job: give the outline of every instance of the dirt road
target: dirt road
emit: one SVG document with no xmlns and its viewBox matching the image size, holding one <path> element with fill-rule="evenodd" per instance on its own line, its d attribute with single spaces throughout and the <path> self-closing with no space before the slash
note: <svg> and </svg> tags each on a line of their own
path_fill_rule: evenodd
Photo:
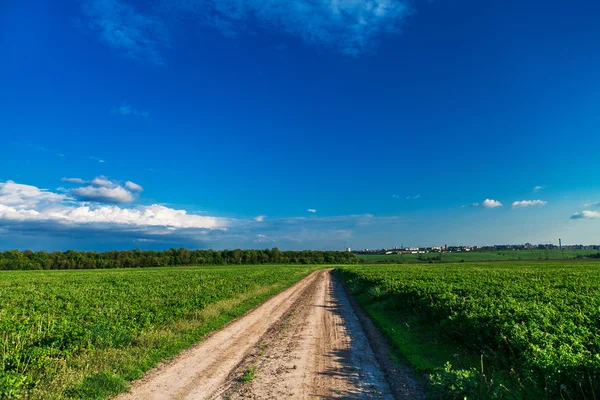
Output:
<svg viewBox="0 0 600 400">
<path fill-rule="evenodd" d="M 235 399 L 242 398 L 265 399 L 307 399 L 312 398 L 343 399 L 393 399 L 400 396 L 391 390 L 363 329 L 343 289 L 333 278 L 330 271 L 317 271 L 290 288 L 277 295 L 168 363 L 158 367 L 132 386 L 131 392 L 118 397 L 123 400 L 160 399 Z"/>
</svg>

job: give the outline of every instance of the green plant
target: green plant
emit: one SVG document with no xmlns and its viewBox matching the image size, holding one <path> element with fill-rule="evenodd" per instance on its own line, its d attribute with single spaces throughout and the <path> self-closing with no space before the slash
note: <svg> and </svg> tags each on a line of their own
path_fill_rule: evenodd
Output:
<svg viewBox="0 0 600 400">
<path fill-rule="evenodd" d="M 244 372 L 240 380 L 245 383 L 248 382 L 253 381 L 255 377 L 255 369 L 252 367 L 248 367 Z"/>
</svg>

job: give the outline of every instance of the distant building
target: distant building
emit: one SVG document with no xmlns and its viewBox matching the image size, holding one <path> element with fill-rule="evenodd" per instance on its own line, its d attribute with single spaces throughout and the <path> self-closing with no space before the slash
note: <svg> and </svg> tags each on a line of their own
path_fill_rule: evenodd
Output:
<svg viewBox="0 0 600 400">
<path fill-rule="evenodd" d="M 344 250 L 347 252 L 351 252 L 351 248 L 349 247 L 348 247 Z"/>
</svg>

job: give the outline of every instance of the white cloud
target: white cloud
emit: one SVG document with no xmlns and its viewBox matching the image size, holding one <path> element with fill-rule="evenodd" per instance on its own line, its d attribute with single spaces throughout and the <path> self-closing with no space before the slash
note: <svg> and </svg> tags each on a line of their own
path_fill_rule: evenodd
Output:
<svg viewBox="0 0 600 400">
<path fill-rule="evenodd" d="M 89 156 L 91 157 L 87 157 L 90 159 L 96 161 L 100 163 L 105 163 L 105 160 L 101 159 L 97 157 L 95 157 Z"/>
<path fill-rule="evenodd" d="M 481 207 L 491 209 L 491 208 L 495 208 L 503 206 L 504 205 L 500 202 L 496 200 L 491 199 L 487 199 L 480 203 L 476 202 L 471 205 L 473 207 Z"/>
<path fill-rule="evenodd" d="M 54 193 L 50 192 L 45 189 L 40 189 L 34 186 L 14 183 L 16 182 L 10 180 L 5 182 L 0 182 L 0 204 L 20 210 L 42 206 L 68 200 L 69 198 L 67 195 Z"/>
<path fill-rule="evenodd" d="M 142 186 L 135 183 L 131 181 L 127 181 L 125 184 L 125 188 L 133 192 L 141 192 L 144 190 Z"/>
<path fill-rule="evenodd" d="M 138 110 L 130 106 L 125 103 L 124 102 L 121 106 L 113 108 L 112 112 L 115 114 L 118 114 L 122 116 L 134 116 L 141 117 L 146 119 L 149 118 L 150 114 L 148 111 L 144 111 Z"/>
<path fill-rule="evenodd" d="M 263 222 L 265 220 L 266 216 L 264 215 L 259 215 L 254 218 L 256 222 Z"/>
<path fill-rule="evenodd" d="M 600 202 L 592 202 L 594 203 L 589 203 L 583 205 L 585 206 L 582 206 L 586 208 L 595 207 L 600 207 Z"/>
<path fill-rule="evenodd" d="M 401 198 L 400 197 L 400 196 L 396 194 L 392 194 L 392 198 L 397 199 Z"/>
<path fill-rule="evenodd" d="M 86 182 L 86 181 L 80 178 L 72 178 L 64 177 L 60 179 L 63 182 L 75 183 L 80 184 L 85 184 Z"/>
<path fill-rule="evenodd" d="M 406 200 L 415 200 L 420 198 L 420 194 L 418 194 L 414 196 L 408 196 L 407 195 Z"/>
<path fill-rule="evenodd" d="M 139 206 L 132 208 L 125 208 L 117 206 L 101 205 L 92 206 L 88 205 L 74 204 L 69 196 L 50 192 L 28 185 L 18 184 L 12 181 L 0 182 L 0 220 L 4 221 L 37 222 L 43 221 L 56 223 L 64 225 L 101 224 L 111 224 L 120 226 L 183 228 L 210 229 L 223 228 L 229 225 L 229 219 L 189 214 L 184 210 L 173 209 L 161 205 Z M 81 196 L 103 196 L 112 201 L 122 200 L 125 195 L 114 189 L 120 189 L 130 195 L 125 189 L 119 186 L 113 188 L 90 186 L 76 189 L 71 192 L 82 191 Z M 100 192 L 89 192 L 91 188 Z"/>
<path fill-rule="evenodd" d="M 570 218 L 572 219 L 593 219 L 600 218 L 600 212 L 596 211 L 584 210 L 584 211 L 576 213 Z"/>
<path fill-rule="evenodd" d="M 512 203 L 512 208 L 519 208 L 535 206 L 543 206 L 547 204 L 547 201 L 539 200 L 524 200 L 520 201 L 516 201 Z"/>
<path fill-rule="evenodd" d="M 106 224 L 125 225 L 141 227 L 202 228 L 209 229 L 222 228 L 227 225 L 226 219 L 205 216 L 191 215 L 184 210 L 172 209 L 161 205 L 141 206 L 129 209 L 116 206 L 99 206 L 95 207 L 85 206 L 69 206 L 65 205 L 49 210 L 19 209 L 0 204 L 0 220 L 39 221 L 53 221 L 65 225 L 94 224 Z"/>
<path fill-rule="evenodd" d="M 131 181 L 127 181 L 124 185 L 115 182 L 104 176 L 98 176 L 88 182 L 78 178 L 78 182 L 90 184 L 88 186 L 72 189 L 70 190 L 70 194 L 78 200 L 83 201 L 88 201 L 112 203 L 132 203 L 136 198 L 136 194 L 143 192 L 143 187 Z"/>
<path fill-rule="evenodd" d="M 100 177 L 96 177 L 90 181 L 91 185 L 103 187 L 110 187 L 114 186 L 114 183 L 104 176 L 98 176 Z"/>
<path fill-rule="evenodd" d="M 314 213 L 318 212 L 317 211 L 316 209 L 307 209 L 307 212 Z"/>
<path fill-rule="evenodd" d="M 541 190 L 545 189 L 545 186 L 536 186 L 533 188 L 533 192 L 537 192 Z"/>
<path fill-rule="evenodd" d="M 131 192 L 120 186 L 107 187 L 105 186 L 88 186 L 86 187 L 78 188 L 71 190 L 71 194 L 78 198 L 79 200 L 84 201 L 106 202 L 111 203 L 132 203 L 135 199 L 134 195 Z"/>
<path fill-rule="evenodd" d="M 490 199 L 486 199 L 482 204 L 483 207 L 486 208 L 494 208 L 503 206 L 504 205 L 500 202 L 496 200 Z"/>
<path fill-rule="evenodd" d="M 258 233 L 256 236 L 256 239 L 253 241 L 256 243 L 275 242 L 275 239 L 267 235 Z"/>
</svg>

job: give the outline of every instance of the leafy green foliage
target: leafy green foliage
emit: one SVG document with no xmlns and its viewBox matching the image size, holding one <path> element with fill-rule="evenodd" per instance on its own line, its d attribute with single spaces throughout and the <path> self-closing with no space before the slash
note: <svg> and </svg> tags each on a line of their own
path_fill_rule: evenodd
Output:
<svg viewBox="0 0 600 400">
<path fill-rule="evenodd" d="M 445 398 L 582 398 L 594 399 L 600 391 L 600 264 L 591 262 L 571 261 L 569 262 L 448 264 L 439 265 L 353 266 L 341 267 L 338 272 L 357 296 L 361 304 L 396 345 L 403 356 L 419 370 L 428 374 L 433 390 Z"/>
<path fill-rule="evenodd" d="M 165 357 L 172 356 L 201 339 L 203 335 L 245 312 L 279 290 L 289 286 L 316 268 L 303 266 L 237 266 L 227 267 L 165 268 L 76 271 L 24 271 L 0 273 L 0 393 L 0 398 L 105 398 L 123 390 L 127 381 L 139 377 Z"/>
<path fill-rule="evenodd" d="M 348 264 L 359 263 L 354 253 L 334 251 L 315 251 L 311 250 L 297 251 L 281 251 L 277 248 L 261 250 L 190 250 L 183 248 L 161 251 L 148 251 L 136 250 L 97 252 L 83 252 L 71 250 L 64 252 L 58 252 L 48 253 L 44 251 L 39 252 L 11 250 L 0 253 L 0 270 L 44 270 L 67 269 L 96 269 L 119 268 L 171 266 L 200 265 L 232 265 L 265 264 Z"/>
<path fill-rule="evenodd" d="M 248 367 L 244 372 L 240 380 L 245 383 L 246 382 L 250 382 L 254 380 L 255 374 L 255 369 L 252 367 Z"/>
</svg>

